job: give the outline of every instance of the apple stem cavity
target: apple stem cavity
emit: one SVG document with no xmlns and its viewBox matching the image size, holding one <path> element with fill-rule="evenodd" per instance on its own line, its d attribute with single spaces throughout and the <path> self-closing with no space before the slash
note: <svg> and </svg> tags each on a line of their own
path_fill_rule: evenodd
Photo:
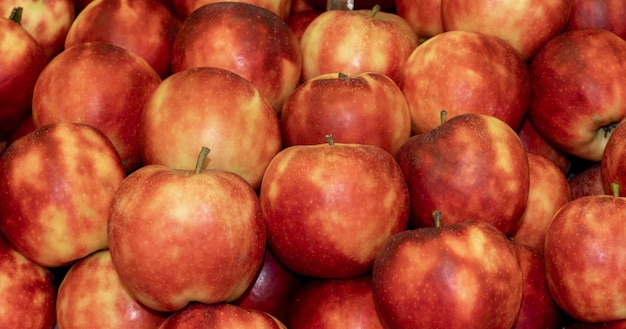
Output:
<svg viewBox="0 0 626 329">
<path fill-rule="evenodd" d="M 369 18 L 374 18 L 379 11 L 380 11 L 381 7 L 379 4 L 376 4 L 372 9 L 369 15 Z"/>
<path fill-rule="evenodd" d="M 617 123 L 612 123 L 610 124 L 602 127 L 602 128 L 604 131 L 604 138 L 608 138 L 617 125 Z"/>
<path fill-rule="evenodd" d="M 438 228 L 442 226 L 442 214 L 440 210 L 435 210 L 432 212 L 434 224 L 435 229 L 436 228 Z"/>
<path fill-rule="evenodd" d="M 333 138 L 332 134 L 329 134 L 325 136 L 327 142 L 330 146 L 334 145 L 334 136 Z"/>
<path fill-rule="evenodd" d="M 619 197 L 620 184 L 614 182 L 609 185 L 611 185 L 611 189 L 614 197 Z"/>
<path fill-rule="evenodd" d="M 22 7 L 14 7 L 11 12 L 9 16 L 9 19 L 14 22 L 21 25 L 21 24 L 23 9 Z"/>
<path fill-rule="evenodd" d="M 210 151 L 210 149 L 206 147 L 203 146 L 199 154 L 196 165 L 194 173 L 197 174 L 199 174 L 204 166 L 205 161 Z"/>
</svg>

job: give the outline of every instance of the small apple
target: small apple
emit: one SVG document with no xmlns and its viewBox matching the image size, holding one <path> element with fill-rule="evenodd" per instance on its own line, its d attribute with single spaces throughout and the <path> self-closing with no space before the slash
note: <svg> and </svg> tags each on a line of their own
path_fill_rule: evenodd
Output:
<svg viewBox="0 0 626 329">
<path fill-rule="evenodd" d="M 418 36 L 410 25 L 401 17 L 390 12 L 380 11 L 378 6 L 372 9 L 350 10 L 332 10 L 326 11 L 316 17 L 308 26 L 302 35 L 300 45 L 302 53 L 302 82 L 326 73 L 342 72 L 348 74 L 352 74 L 364 72 L 377 72 L 387 75 L 399 85 L 402 71 L 404 64 L 412 52 L 419 44 Z"/>
<path fill-rule="evenodd" d="M 442 0 L 422 0 L 418 1 L 410 0 L 395 0 L 395 9 L 397 14 L 404 19 L 411 25 L 418 35 L 419 37 L 427 39 L 444 32 L 441 11 L 441 6 Z"/>
<path fill-rule="evenodd" d="M 577 198 L 564 205 L 555 215 L 546 235 L 544 254 L 545 260 L 545 270 L 550 294 L 561 309 L 575 319 L 585 322 L 606 322 L 626 319 L 626 300 L 623 293 L 626 286 L 626 277 L 620 274 L 626 272 L 626 256 L 623 251 L 626 247 L 626 228 L 623 224 L 623 217 L 626 212 L 626 198 L 618 196 L 619 185 L 614 184 L 614 195 L 596 195 Z"/>
<path fill-rule="evenodd" d="M 225 303 L 206 304 L 200 303 L 192 303 L 184 308 L 171 314 L 157 329 L 195 329 L 200 328 L 223 329 L 244 328 L 267 329 L 287 329 L 285 325 L 279 320 L 264 312 L 256 310 L 248 309 Z"/>
<path fill-rule="evenodd" d="M 572 195 L 572 200 L 583 196 L 596 195 L 604 195 L 605 194 L 601 173 L 601 163 L 595 163 L 590 165 L 582 170 L 571 175 L 568 181 Z"/>
<path fill-rule="evenodd" d="M 523 283 L 523 275 L 512 244 L 502 232 L 487 222 L 470 220 L 451 225 L 422 228 L 400 232 L 388 239 L 376 257 L 372 273 L 374 303 L 381 322 L 385 328 L 405 329 L 424 328 L 483 328 L 512 328 L 521 306 Z"/>
<path fill-rule="evenodd" d="M 298 86 L 285 102 L 281 112 L 282 135 L 284 148 L 295 145 L 311 145 L 324 143 L 326 134 L 331 134 L 335 142 L 364 144 L 378 146 L 393 154 L 411 137 L 410 115 L 409 108 L 403 93 L 394 81 L 386 75 L 375 72 L 364 72 L 355 74 L 327 73 L 310 79 Z"/>
<path fill-rule="evenodd" d="M 270 102 L 278 114 L 284 101 L 299 83 L 302 69 L 302 58 L 298 41 L 293 32 L 282 18 L 270 10 L 243 2 L 218 2 L 205 5 L 195 10 L 183 23 L 174 43 L 172 51 L 172 69 L 173 73 L 196 67 L 217 67 L 232 71 L 251 82 Z"/>
<path fill-rule="evenodd" d="M 608 30 L 623 38 L 626 38 L 626 27 L 623 23 L 623 18 L 626 13 L 626 2 L 619 0 L 573 0 L 572 7 L 568 22 L 565 28 L 565 31 L 591 28 Z"/>
<path fill-rule="evenodd" d="M 569 156 L 546 141 L 545 138 L 538 133 L 532 122 L 527 115 L 524 119 L 520 127 L 517 131 L 518 135 L 524 146 L 527 152 L 542 155 L 551 160 L 559 167 L 564 174 L 568 174 L 572 166 L 572 161 Z"/>
<path fill-rule="evenodd" d="M 406 61 L 402 74 L 401 88 L 407 100 L 411 113 L 411 122 L 413 134 L 418 134 L 427 132 L 440 125 L 440 112 L 445 109 L 449 118 L 466 113 L 479 113 L 493 116 L 507 123 L 515 130 L 519 128 L 526 114 L 530 98 L 530 78 L 526 64 L 512 47 L 499 38 L 481 33 L 461 31 L 452 31 L 439 34 L 427 40 L 414 50 Z"/>
<path fill-rule="evenodd" d="M 586 29 L 565 32 L 547 42 L 529 65 L 531 78 L 532 94 L 528 115 L 537 131 L 551 144 L 561 151 L 585 160 L 600 161 L 607 141 L 613 129 L 626 115 L 626 41 L 608 30 Z"/>
<path fill-rule="evenodd" d="M 203 147 L 195 170 L 179 170 L 160 165 L 145 165 L 128 175 L 113 196 L 108 224 L 109 247 L 113 263 L 122 283 L 133 297 L 146 306 L 157 311 L 170 312 L 182 309 L 191 302 L 213 303 L 234 301 L 242 295 L 253 281 L 262 265 L 266 241 L 266 233 L 258 196 L 249 184 L 237 174 L 222 170 L 201 170 L 209 150 Z"/>
<path fill-rule="evenodd" d="M 169 314 L 156 312 L 146 307 L 130 296 L 126 289 L 122 284 L 112 262 L 110 252 L 106 249 L 89 255 L 73 264 L 64 276 L 58 291 L 56 312 L 57 316 L 57 325 L 64 329 L 76 329 L 91 328 L 97 323 L 99 328 L 115 328 L 152 329 L 157 328 L 166 318 Z"/>
<path fill-rule="evenodd" d="M 619 123 L 614 129 L 606 144 L 605 149 L 600 162 L 600 175 L 603 188 L 605 194 L 612 194 L 612 189 L 611 184 L 616 183 L 622 186 L 626 187 L 626 164 L 623 163 L 626 159 L 626 124 Z M 620 196 L 626 196 L 626 190 L 620 190 Z"/>
<path fill-rule="evenodd" d="M 94 252 L 108 247 L 107 234 L 107 219 L 113 194 L 124 179 L 126 174 L 118 154 L 109 139 L 100 131 L 89 125 L 77 123 L 57 123 L 41 127 L 12 143 L 3 154 L 0 160 L 0 229 L 12 245 L 20 252 L 34 262 L 45 267 L 55 267 L 67 265 Z"/>
<path fill-rule="evenodd" d="M 330 135 L 329 142 L 315 145 L 297 145 L 283 149 L 272 160 L 264 173 L 259 196 L 267 228 L 268 244 L 279 261 L 299 275 L 322 278 L 349 278 L 362 275 L 371 270 L 374 259 L 382 244 L 392 235 L 406 228 L 409 212 L 409 199 L 407 187 L 400 169 L 392 156 L 380 147 L 368 145 L 335 143 Z"/>
</svg>

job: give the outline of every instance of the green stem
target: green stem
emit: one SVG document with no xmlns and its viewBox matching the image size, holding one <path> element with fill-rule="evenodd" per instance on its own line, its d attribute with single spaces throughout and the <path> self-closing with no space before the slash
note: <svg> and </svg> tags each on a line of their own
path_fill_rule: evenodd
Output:
<svg viewBox="0 0 626 329">
<path fill-rule="evenodd" d="M 437 229 L 438 228 L 442 226 L 442 215 L 440 210 L 434 210 L 432 213 L 433 217 L 434 225 Z"/>
<path fill-rule="evenodd" d="M 204 165 L 204 163 L 210 151 L 210 149 L 206 147 L 203 146 L 199 154 L 196 165 L 194 174 L 198 174 L 201 172 Z"/>
<path fill-rule="evenodd" d="M 376 4 L 372 9 L 369 15 L 370 18 L 374 18 L 376 14 L 380 11 L 381 7 L 380 5 Z"/>
<path fill-rule="evenodd" d="M 619 197 L 620 184 L 613 182 L 612 184 L 611 182 L 611 187 L 613 194 L 614 197 Z"/>
<path fill-rule="evenodd" d="M 334 145 L 334 139 L 332 135 L 330 134 L 329 134 L 325 136 L 326 140 L 330 146 Z"/>
<path fill-rule="evenodd" d="M 21 24 L 23 9 L 22 7 L 14 7 L 11 12 L 9 16 L 9 19 L 14 22 L 21 25 Z"/>
</svg>

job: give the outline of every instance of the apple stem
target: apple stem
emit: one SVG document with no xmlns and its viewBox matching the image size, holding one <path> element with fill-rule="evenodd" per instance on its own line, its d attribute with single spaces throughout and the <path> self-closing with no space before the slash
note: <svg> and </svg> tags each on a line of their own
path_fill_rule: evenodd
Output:
<svg viewBox="0 0 626 329">
<path fill-rule="evenodd" d="M 613 182 L 612 184 L 611 182 L 611 187 L 613 194 L 614 197 L 619 197 L 620 184 Z"/>
<path fill-rule="evenodd" d="M 372 9 L 369 15 L 370 18 L 374 18 L 376 14 L 380 11 L 381 7 L 379 4 L 376 4 Z"/>
<path fill-rule="evenodd" d="M 201 172 L 204 165 L 204 163 L 210 151 L 210 149 L 206 147 L 203 146 L 199 154 L 196 165 L 195 170 L 195 174 L 199 174 Z"/>
<path fill-rule="evenodd" d="M 432 213 L 433 216 L 434 226 L 437 228 L 441 227 L 442 215 L 440 210 L 434 210 Z"/>
<path fill-rule="evenodd" d="M 334 139 L 332 135 L 330 134 L 329 134 L 325 136 L 326 140 L 330 146 L 334 145 Z"/>
<path fill-rule="evenodd" d="M 440 113 L 440 120 L 441 124 L 444 124 L 446 122 L 447 118 L 447 112 L 446 110 L 442 110 Z"/>
<path fill-rule="evenodd" d="M 21 25 L 21 21 L 22 17 L 23 9 L 22 7 L 14 7 L 11 12 L 9 16 L 9 19 L 14 22 Z"/>
<path fill-rule="evenodd" d="M 339 72 L 338 74 L 338 78 L 340 79 L 344 79 L 348 77 L 348 75 L 342 72 Z"/>
</svg>

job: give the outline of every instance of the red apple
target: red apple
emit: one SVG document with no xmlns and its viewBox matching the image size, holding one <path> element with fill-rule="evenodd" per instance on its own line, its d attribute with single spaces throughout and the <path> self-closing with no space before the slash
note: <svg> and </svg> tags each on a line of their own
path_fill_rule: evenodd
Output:
<svg viewBox="0 0 626 329">
<path fill-rule="evenodd" d="M 243 2 L 219 2 L 205 5 L 194 11 L 183 23 L 174 43 L 172 53 L 172 69 L 174 73 L 191 68 L 206 66 L 222 68 L 234 72 L 251 82 L 270 102 L 278 114 L 284 101 L 300 81 L 302 66 L 301 52 L 297 38 L 282 18 L 270 10 Z"/>
<path fill-rule="evenodd" d="M 407 21 L 421 38 L 429 38 L 444 32 L 441 11 L 441 6 L 442 0 L 422 0 L 418 1 L 410 0 L 395 0 L 395 7 L 396 13 Z"/>
<path fill-rule="evenodd" d="M 520 225 L 511 236 L 513 240 L 519 243 L 531 246 L 543 252 L 545 239 L 545 235 L 556 212 L 565 204 L 571 200 L 571 193 L 569 183 L 566 177 L 556 164 L 544 156 L 532 153 L 528 153 L 529 171 L 530 176 L 528 198 L 525 210 L 521 217 Z"/>
<path fill-rule="evenodd" d="M 284 147 L 295 145 L 311 145 L 324 143 L 326 134 L 331 134 L 335 142 L 364 144 L 378 146 L 393 154 L 409 139 L 411 132 L 409 107 L 402 92 L 395 82 L 385 75 L 377 72 L 366 72 L 354 74 L 332 73 L 320 75 L 301 84 L 287 99 L 281 111 L 282 134 Z"/>
<path fill-rule="evenodd" d="M 503 233 L 492 225 L 482 221 L 467 221 L 457 224 L 409 230 L 396 234 L 386 241 L 376 258 L 373 270 L 373 297 L 377 312 L 384 327 L 397 329 L 410 328 L 483 328 L 510 328 L 515 322 L 522 300 L 523 275 L 512 244 Z"/>
<path fill-rule="evenodd" d="M 0 237 L 0 277 L 2 281 L 0 288 L 0 328 L 7 328 L 36 329 L 51 328 L 55 325 L 55 303 L 57 291 L 57 286 L 51 271 L 32 262 L 16 250 L 2 237 Z"/>
<path fill-rule="evenodd" d="M 292 0 L 291 4 L 290 15 L 291 16 L 295 14 L 303 11 L 307 11 L 311 10 L 321 12 L 326 10 L 321 10 L 315 9 L 306 1 L 308 0 Z"/>
<path fill-rule="evenodd" d="M 542 155 L 551 160 L 559 167 L 564 174 L 568 174 L 572 166 L 572 162 L 569 156 L 546 141 L 544 137 L 539 134 L 530 119 L 526 116 L 517 132 L 519 137 L 523 144 L 527 152 Z"/>
<path fill-rule="evenodd" d="M 289 309 L 290 315 L 286 326 L 291 329 L 318 328 L 324 329 L 339 328 L 383 329 L 375 308 L 373 298 L 372 279 L 370 274 L 350 279 L 313 279 L 309 281 L 296 293 L 293 303 Z"/>
<path fill-rule="evenodd" d="M 312 9 L 292 13 L 289 17 L 286 22 L 295 35 L 296 39 L 300 42 L 303 34 L 306 29 L 311 22 L 324 11 Z"/>
<path fill-rule="evenodd" d="M 126 289 L 122 284 L 112 262 L 110 253 L 107 249 L 92 254 L 78 261 L 70 267 L 61 282 L 58 292 L 56 313 L 57 317 L 57 327 L 67 329 L 76 329 L 91 328 L 96 324 L 103 328 L 116 328 L 153 329 L 158 327 L 166 318 L 168 314 L 156 312 L 146 307 L 130 296 Z"/>
<path fill-rule="evenodd" d="M 286 323 L 289 305 L 291 305 L 294 296 L 305 280 L 288 269 L 283 264 L 279 262 L 268 247 L 266 249 L 264 261 L 260 271 L 255 280 L 244 294 L 237 300 L 231 303 L 241 307 L 262 311 L 272 315 L 284 323 Z"/>
<path fill-rule="evenodd" d="M 608 30 L 587 29 L 566 32 L 552 39 L 543 47 L 530 64 L 531 82 L 533 93 L 528 114 L 537 131 L 550 143 L 560 150 L 573 156 L 592 161 L 600 161 L 607 141 L 613 129 L 626 115 L 626 41 Z"/>
<path fill-rule="evenodd" d="M 289 17 L 291 12 L 291 8 L 293 0 L 224 0 L 230 2 L 242 2 L 257 6 L 268 10 L 274 13 L 284 20 L 286 21 Z M 205 5 L 217 2 L 221 0 L 172 0 L 173 11 L 182 21 L 186 20 L 191 14 L 195 10 Z"/>
<path fill-rule="evenodd" d="M 349 278 L 358 276 L 370 271 L 375 257 L 381 246 L 390 236 L 406 228 L 409 211 L 409 201 L 407 187 L 400 169 L 392 156 L 380 147 L 368 145 L 333 143 L 331 138 L 329 143 L 313 145 L 298 145 L 286 148 L 276 155 L 267 167 L 260 189 L 260 201 L 267 227 L 268 243 L 277 258 L 289 269 L 300 275 L 325 278 Z"/>
<path fill-rule="evenodd" d="M 626 14 L 626 2 L 619 0 L 573 0 L 572 7 L 568 22 L 566 26 L 566 30 L 572 30 L 592 28 L 608 30 L 623 38 L 626 38 L 626 27 L 623 23 L 623 18 Z"/>
<path fill-rule="evenodd" d="M 378 8 L 355 10 L 330 10 L 321 14 L 308 25 L 303 34 L 300 43 L 302 54 L 302 82 L 326 73 L 342 72 L 348 74 L 352 74 L 364 72 L 377 72 L 387 75 L 399 85 L 402 70 L 407 59 L 420 42 L 418 36 L 409 24 L 401 17 L 390 12 L 379 11 Z"/>
<path fill-rule="evenodd" d="M 593 323 L 575 322 L 566 326 L 565 329 L 626 329 L 626 319 L 622 320 L 607 322 Z"/>
<path fill-rule="evenodd" d="M 146 165 L 133 172 L 121 183 L 112 200 L 108 226 L 109 247 L 113 263 L 122 283 L 133 297 L 146 306 L 158 311 L 178 311 L 191 302 L 213 303 L 234 301 L 242 295 L 253 281 L 262 264 L 266 242 L 265 227 L 257 195 L 250 185 L 237 174 L 222 170 L 201 170 L 209 149 L 203 148 L 195 170 L 179 170 L 160 165 Z"/>
<path fill-rule="evenodd" d="M 202 145 L 210 145 L 212 151 L 205 165 L 205 169 L 222 169 L 231 171 L 241 176 L 256 189 L 260 186 L 261 180 L 266 167 L 271 160 L 281 149 L 281 133 L 278 118 L 271 105 L 258 89 L 242 77 L 228 70 L 210 67 L 199 67 L 178 72 L 164 80 L 156 89 L 145 104 L 138 131 L 140 150 L 144 164 L 158 164 L 180 169 L 192 170 L 195 166 L 195 156 Z"/>
<path fill-rule="evenodd" d="M 523 276 L 522 299 L 519 313 L 516 320 L 515 325 L 510 329 L 535 329 L 539 328 L 550 329 L 563 329 L 564 317 L 561 310 L 555 304 L 549 292 L 546 281 L 544 257 L 541 251 L 534 247 L 514 242 L 512 245 L 519 261 Z"/>
<path fill-rule="evenodd" d="M 157 328 L 160 329 L 195 329 L 200 328 L 223 329 L 244 328 L 267 329 L 286 329 L 285 325 L 279 320 L 264 312 L 240 307 L 233 305 L 224 303 L 212 304 L 193 303 L 171 315 Z"/>
<path fill-rule="evenodd" d="M 486 34 L 461 31 L 453 31 L 436 35 L 423 43 L 412 52 L 404 67 L 401 86 L 410 108 L 413 134 L 428 132 L 440 124 L 440 111 L 446 110 L 449 118 L 466 113 L 479 113 L 494 116 L 510 125 L 516 131 L 525 117 L 530 98 L 530 79 L 526 64 L 513 48 L 500 39 Z"/>
<path fill-rule="evenodd" d="M 53 58 L 59 53 L 64 50 L 64 41 L 68 31 L 75 17 L 74 0 L 0 0 L 0 8 L 3 8 L 1 13 L 3 17 L 8 17 L 13 7 L 22 7 L 24 10 L 21 21 L 22 25 L 39 43 L 43 48 L 48 60 Z"/>
<path fill-rule="evenodd" d="M 432 215 L 433 210 L 440 210 L 443 214 L 443 226 L 471 219 L 478 219 L 488 222 L 506 234 L 511 234 L 518 226 L 526 207 L 529 191 L 529 165 L 526 151 L 514 130 L 504 122 L 492 116 L 471 113 L 456 116 L 427 133 L 413 136 L 395 154 L 407 182 L 411 199 L 411 212 L 410 227 L 433 226 Z"/>
<path fill-rule="evenodd" d="M 574 174 L 572 174 L 568 181 L 572 195 L 572 199 L 576 199 L 580 197 L 594 195 L 601 195 L 605 194 L 602 178 L 601 173 L 601 163 L 595 163 Z"/>
<path fill-rule="evenodd" d="M 34 262 L 45 267 L 55 267 L 69 264 L 98 250 L 107 249 L 107 220 L 110 202 L 117 188 L 125 177 L 125 172 L 118 155 L 109 140 L 99 131 L 91 126 L 75 123 L 59 123 L 44 126 L 21 138 L 10 145 L 0 159 L 0 210 L 0 229 L 15 248 Z"/>
<path fill-rule="evenodd" d="M 626 123 L 617 125 L 613 131 L 606 144 L 605 149 L 600 162 L 600 168 L 602 186 L 605 194 L 611 194 L 612 192 L 611 184 L 616 183 L 625 188 L 620 190 L 620 196 L 626 196 L 626 165 L 624 163 L 626 159 Z"/>
<path fill-rule="evenodd" d="M 45 67 L 35 85 L 32 104 L 32 118 L 36 128 L 56 122 L 78 122 L 91 125 L 102 131 L 113 143 L 122 159 L 125 169 L 130 172 L 141 165 L 138 135 L 139 120 L 145 102 L 160 83 L 160 77 L 143 58 L 129 50 L 111 44 L 98 42 L 90 42 L 77 45 L 64 51 L 56 57 Z"/>
<path fill-rule="evenodd" d="M 0 140 L 6 139 L 30 114 L 34 86 L 41 72 L 47 64 L 47 59 L 43 48 L 20 24 L 21 7 L 15 10 L 12 18 L 6 17 L 0 18 L 0 47 L 2 54 L 0 61 L 0 113 Z"/>
<path fill-rule="evenodd" d="M 564 29 L 569 17 L 573 0 L 480 0 L 476 1 L 454 0 L 441 0 L 441 12 L 444 31 L 458 30 L 485 33 L 502 39 L 512 46 L 521 56 L 525 60 L 530 60 L 546 42 L 561 33 Z"/>
<path fill-rule="evenodd" d="M 626 290 L 626 277 L 622 275 L 626 269 L 626 255 L 623 251 L 626 247 L 626 228 L 623 224 L 623 217 L 626 213 L 626 198 L 619 197 L 616 190 L 614 195 L 597 195 L 578 198 L 567 203 L 555 215 L 546 235 L 544 255 L 545 259 L 545 270 L 550 294 L 561 309 L 577 320 L 585 322 L 606 322 L 626 319 L 626 300 L 623 295 Z"/>
<path fill-rule="evenodd" d="M 181 23 L 176 16 L 157 0 L 95 0 L 90 3 L 74 20 L 67 34 L 65 41 L 65 49 L 80 43 L 91 42 L 107 42 L 135 52 L 148 62 L 161 78 L 167 77 L 171 72 L 171 51 L 176 35 L 180 29 Z"/>
</svg>

